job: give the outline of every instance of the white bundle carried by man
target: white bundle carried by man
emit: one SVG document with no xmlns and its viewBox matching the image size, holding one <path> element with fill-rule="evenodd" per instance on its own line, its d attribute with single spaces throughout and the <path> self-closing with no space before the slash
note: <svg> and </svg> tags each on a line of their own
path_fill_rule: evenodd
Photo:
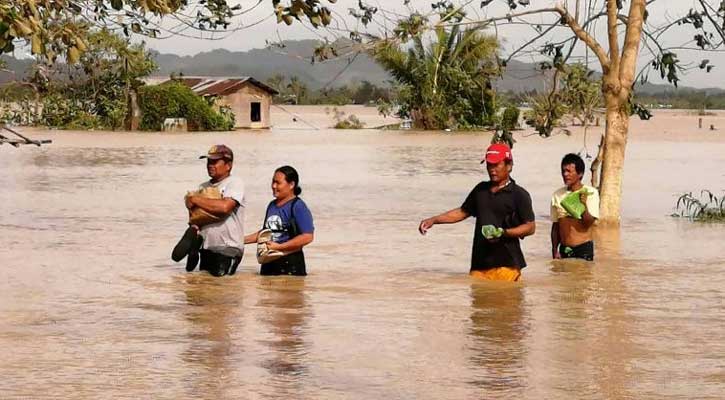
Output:
<svg viewBox="0 0 725 400">
<path fill-rule="evenodd" d="M 269 249 L 266 243 L 267 242 L 272 240 L 272 231 L 269 229 L 264 229 L 259 232 L 257 240 L 257 252 L 256 254 L 258 263 L 262 264 L 266 264 L 278 259 L 286 255 L 286 253 L 275 250 Z"/>
</svg>

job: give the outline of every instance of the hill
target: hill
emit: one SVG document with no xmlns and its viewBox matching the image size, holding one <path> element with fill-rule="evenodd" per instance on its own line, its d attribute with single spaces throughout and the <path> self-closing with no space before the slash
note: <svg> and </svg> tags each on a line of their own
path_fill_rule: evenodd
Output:
<svg viewBox="0 0 725 400">
<path fill-rule="evenodd" d="M 311 89 L 318 89 L 324 86 L 342 86 L 365 80 L 379 86 L 385 86 L 391 77 L 366 54 L 349 55 L 324 62 L 311 63 L 311 55 L 319 42 L 313 40 L 283 41 L 280 46 L 238 52 L 234 52 L 223 49 L 216 49 L 190 56 L 183 56 L 154 52 L 152 54 L 159 66 L 156 76 L 167 77 L 172 73 L 182 73 L 186 75 L 229 76 L 251 76 L 263 81 L 278 73 L 287 77 L 296 76 Z M 549 86 L 549 81 L 543 73 L 537 70 L 537 64 L 512 60 L 508 65 L 502 78 L 495 83 L 499 91 L 516 93 L 532 91 L 541 91 Z M 709 94 L 723 94 L 725 90 L 716 88 L 710 89 L 675 88 L 671 85 L 649 83 L 638 87 L 638 93 L 652 95 L 688 91 L 705 91 Z M 12 80 L 16 77 L 22 79 L 33 62 L 29 59 L 18 59 L 2 56 L 7 64 L 6 69 L 15 73 L 0 72 L 0 84 Z M 342 42 L 339 46 L 347 46 L 350 42 Z"/>
</svg>

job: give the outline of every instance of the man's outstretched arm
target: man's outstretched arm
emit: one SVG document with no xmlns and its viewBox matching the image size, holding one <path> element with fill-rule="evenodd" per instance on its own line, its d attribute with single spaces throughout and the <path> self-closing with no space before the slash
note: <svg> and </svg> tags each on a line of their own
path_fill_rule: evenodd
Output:
<svg viewBox="0 0 725 400">
<path fill-rule="evenodd" d="M 424 235 L 426 234 L 427 230 L 431 228 L 434 224 L 447 224 L 456 223 L 461 221 L 471 216 L 465 211 L 460 207 L 448 211 L 444 213 L 424 220 L 420 222 L 419 228 L 419 232 Z"/>
</svg>

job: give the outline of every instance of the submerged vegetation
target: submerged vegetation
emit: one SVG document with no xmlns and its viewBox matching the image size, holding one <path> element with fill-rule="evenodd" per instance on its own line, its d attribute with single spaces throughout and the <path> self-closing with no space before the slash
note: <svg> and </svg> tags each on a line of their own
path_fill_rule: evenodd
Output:
<svg viewBox="0 0 725 400">
<path fill-rule="evenodd" d="M 718 197 L 709 190 L 702 190 L 699 197 L 694 196 L 691 192 L 683 194 L 677 200 L 675 217 L 684 217 L 693 221 L 710 222 L 725 222 L 725 196 Z"/>
<path fill-rule="evenodd" d="M 335 106 L 332 110 L 326 109 L 326 113 L 332 113 L 335 121 L 334 129 L 363 129 L 365 125 L 355 114 L 351 114 L 345 117 L 345 112 L 338 109 Z"/>
</svg>

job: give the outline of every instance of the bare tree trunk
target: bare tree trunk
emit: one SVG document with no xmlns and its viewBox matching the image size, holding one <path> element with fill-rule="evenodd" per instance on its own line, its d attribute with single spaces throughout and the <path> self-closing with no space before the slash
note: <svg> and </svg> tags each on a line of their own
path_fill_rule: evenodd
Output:
<svg viewBox="0 0 725 400">
<path fill-rule="evenodd" d="M 618 9 L 616 0 L 607 0 L 608 26 L 608 33 L 610 49 L 610 62 L 603 65 L 604 74 L 603 83 L 603 90 L 606 107 L 606 118 L 605 139 L 601 173 L 600 194 L 600 225 L 619 226 L 620 220 L 621 200 L 624 162 L 629 124 L 629 116 L 625 106 L 629 99 L 636 74 L 636 67 L 647 4 L 646 0 L 631 0 L 626 31 L 621 54 L 619 54 L 619 44 L 617 28 L 617 19 Z"/>
<path fill-rule="evenodd" d="M 597 154 L 590 167 L 591 175 L 591 185 L 599 190 L 600 188 L 600 178 L 599 180 L 600 172 L 600 167 L 602 160 L 604 152 L 605 142 L 605 135 L 602 135 L 600 141 L 598 148 Z"/>
<path fill-rule="evenodd" d="M 33 121 L 30 123 L 33 125 L 39 124 L 39 122 L 41 118 L 41 102 L 42 104 L 40 92 L 37 88 L 38 87 L 33 86 L 34 94 L 34 110 Z"/>
<path fill-rule="evenodd" d="M 607 104 L 606 117 L 606 123 L 601 173 L 600 198 L 600 224 L 618 226 L 620 221 L 621 197 L 622 190 L 623 172 L 625 154 L 629 124 L 629 116 L 622 104 L 621 98 L 617 96 L 605 96 Z"/>
<path fill-rule="evenodd" d="M 138 94 L 136 90 L 130 89 L 129 91 L 128 106 L 126 122 L 126 129 L 131 131 L 135 131 L 139 129 L 141 117 L 141 110 L 138 103 Z"/>
</svg>

